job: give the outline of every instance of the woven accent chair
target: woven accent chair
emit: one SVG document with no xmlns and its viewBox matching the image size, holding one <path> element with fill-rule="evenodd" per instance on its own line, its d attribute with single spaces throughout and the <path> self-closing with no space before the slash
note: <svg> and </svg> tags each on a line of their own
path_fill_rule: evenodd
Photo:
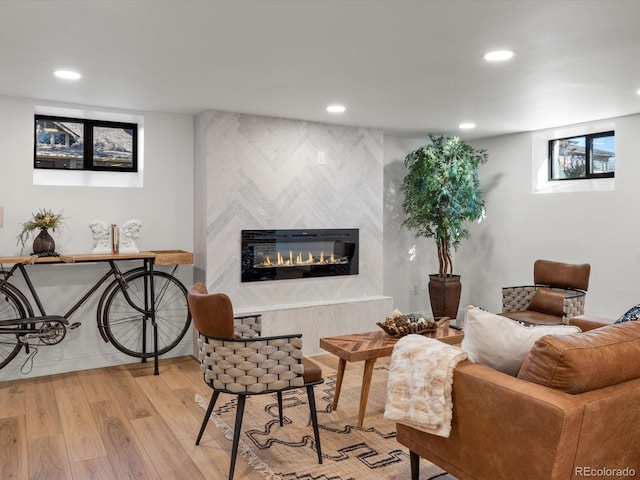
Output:
<svg viewBox="0 0 640 480">
<path fill-rule="evenodd" d="M 318 462 L 322 464 L 322 455 L 314 392 L 314 386 L 324 382 L 320 368 L 313 362 L 302 356 L 302 334 L 261 337 L 261 315 L 234 317 L 231 300 L 223 293 L 209 294 L 204 284 L 196 283 L 188 292 L 188 303 L 198 335 L 199 358 L 205 383 L 212 388 L 213 392 L 196 441 L 198 446 L 219 395 L 223 393 L 238 395 L 237 409 L 232 446 L 229 480 L 233 479 L 235 465 L 246 398 L 251 395 L 276 393 L 278 403 L 279 423 L 283 427 L 283 412 L 282 395 L 284 391 L 296 388 L 306 388 L 315 440 Z"/>
<path fill-rule="evenodd" d="M 584 264 L 576 265 L 537 259 L 534 265 L 534 285 L 528 286 L 506 287 L 502 289 L 503 304 L 502 315 L 512 319 L 532 324 L 567 324 L 570 318 L 584 314 L 585 298 L 588 287 L 590 272 L 590 264 Z"/>
</svg>

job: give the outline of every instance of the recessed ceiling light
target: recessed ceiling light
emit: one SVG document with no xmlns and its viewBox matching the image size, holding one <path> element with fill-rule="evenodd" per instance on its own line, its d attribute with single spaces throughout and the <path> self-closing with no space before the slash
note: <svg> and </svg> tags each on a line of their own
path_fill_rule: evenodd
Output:
<svg viewBox="0 0 640 480">
<path fill-rule="evenodd" d="M 67 70 L 58 70 L 54 72 L 54 75 L 59 78 L 73 80 L 77 80 L 81 78 L 80 74 L 76 72 Z"/>
<path fill-rule="evenodd" d="M 459 126 L 460 129 L 474 129 L 476 126 L 476 124 L 471 122 L 464 122 L 466 123 L 461 123 Z"/>
<path fill-rule="evenodd" d="M 331 105 L 326 108 L 327 112 L 334 113 L 341 113 L 345 112 L 346 109 L 345 106 L 341 105 Z"/>
<path fill-rule="evenodd" d="M 497 50 L 495 51 L 488 52 L 484 54 L 484 60 L 491 62 L 496 62 L 505 61 L 511 59 L 515 55 L 513 51 L 507 50 Z"/>
<path fill-rule="evenodd" d="M 639 95 L 640 95 L 640 89 L 638 89 L 636 93 Z"/>
</svg>

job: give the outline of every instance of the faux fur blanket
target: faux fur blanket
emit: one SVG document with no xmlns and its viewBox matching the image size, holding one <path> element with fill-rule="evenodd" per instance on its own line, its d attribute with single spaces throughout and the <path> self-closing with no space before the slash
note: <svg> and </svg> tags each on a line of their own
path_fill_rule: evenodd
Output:
<svg viewBox="0 0 640 480">
<path fill-rule="evenodd" d="M 453 404 L 452 399 L 453 371 L 457 363 L 467 358 L 467 354 L 457 347 L 449 345 L 434 339 L 412 334 L 401 338 L 396 344 L 392 353 L 387 390 L 387 396 L 384 417 L 434 435 L 448 437 L 451 430 Z"/>
</svg>

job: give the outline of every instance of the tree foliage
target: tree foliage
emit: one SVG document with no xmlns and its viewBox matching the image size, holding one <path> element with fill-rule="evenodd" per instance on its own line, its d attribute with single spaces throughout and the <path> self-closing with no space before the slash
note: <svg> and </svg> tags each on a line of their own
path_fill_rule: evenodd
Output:
<svg viewBox="0 0 640 480">
<path fill-rule="evenodd" d="M 431 143 L 418 149 L 406 156 L 404 163 L 408 171 L 400 188 L 404 195 L 403 207 L 406 217 L 403 225 L 415 231 L 416 237 L 433 238 L 437 245 L 439 265 L 439 276 L 449 275 L 453 273 L 451 249 L 458 249 L 461 239 L 470 237 L 466 226 L 467 222 L 484 218 L 484 202 L 478 176 L 479 165 L 486 163 L 488 157 L 485 150 L 473 148 L 456 136 L 430 136 Z"/>
</svg>

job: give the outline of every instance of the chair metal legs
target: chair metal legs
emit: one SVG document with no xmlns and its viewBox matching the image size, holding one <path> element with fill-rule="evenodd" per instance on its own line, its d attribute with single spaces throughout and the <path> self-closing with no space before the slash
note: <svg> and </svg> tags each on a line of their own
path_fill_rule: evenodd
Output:
<svg viewBox="0 0 640 480">
<path fill-rule="evenodd" d="M 234 473 L 240 437 L 241 428 L 247 395 L 243 394 L 238 395 L 236 416 L 235 420 L 229 474 L 229 480 L 233 480 Z M 306 387 L 314 434 L 318 459 L 318 463 L 322 465 L 322 455 L 316 407 L 314 391 L 314 384 L 308 384 Z M 214 390 L 206 412 L 196 441 L 196 445 L 200 445 L 199 444 L 220 392 Z M 283 426 L 283 399 L 282 392 L 277 392 L 278 405 L 280 425 Z"/>
<path fill-rule="evenodd" d="M 277 394 L 278 407 L 279 419 L 279 423 L 282 428 L 283 424 L 283 398 L 282 391 L 278 391 Z"/>
<path fill-rule="evenodd" d="M 317 453 L 318 459 L 318 463 L 322 465 L 322 455 L 318 424 L 316 407 L 314 391 L 314 385 L 312 384 L 306 386 L 311 416 L 316 444 Z"/>
<path fill-rule="evenodd" d="M 211 398 L 200 429 L 196 442 L 196 445 L 199 445 L 202 436 L 206 427 L 207 423 L 209 419 L 220 392 L 214 390 Z"/>
<path fill-rule="evenodd" d="M 236 417 L 235 422 L 233 440 L 231 458 L 229 474 L 229 480 L 233 480 L 235 466 L 238 448 L 241 427 L 245 405 L 246 395 L 239 395 L 238 399 Z"/>
</svg>

